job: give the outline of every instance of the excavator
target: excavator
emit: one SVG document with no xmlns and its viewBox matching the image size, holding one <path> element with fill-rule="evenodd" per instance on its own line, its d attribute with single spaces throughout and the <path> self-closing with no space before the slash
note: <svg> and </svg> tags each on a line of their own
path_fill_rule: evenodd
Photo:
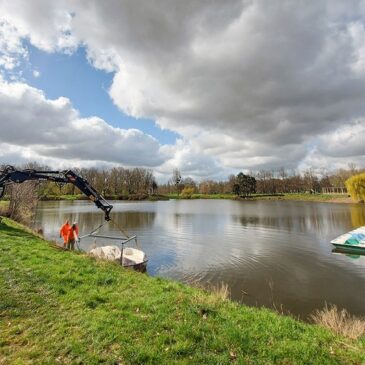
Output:
<svg viewBox="0 0 365 365">
<path fill-rule="evenodd" d="M 17 170 L 15 167 L 8 165 L 2 170 L 0 170 L 0 199 L 5 193 L 5 187 L 13 183 L 20 183 L 31 180 L 50 181 L 61 184 L 70 183 L 74 185 L 87 196 L 90 200 L 94 202 L 97 207 L 103 210 L 105 221 L 110 221 L 110 213 L 113 207 L 113 206 L 106 201 L 91 185 L 88 181 L 71 170 L 57 171 L 40 171 L 32 169 Z"/>
<path fill-rule="evenodd" d="M 144 252 L 138 249 L 130 248 L 124 248 L 125 244 L 133 240 L 138 248 L 137 236 L 129 236 L 121 227 L 117 227 L 125 237 L 119 237 L 96 234 L 103 225 L 111 222 L 110 213 L 113 207 L 92 186 L 88 181 L 71 170 L 55 171 L 28 169 L 18 170 L 13 166 L 8 165 L 2 170 L 0 170 L 0 199 L 5 195 L 5 186 L 15 183 L 20 183 L 31 180 L 45 181 L 49 181 L 60 184 L 70 183 L 74 185 L 88 197 L 99 208 L 104 212 L 104 222 L 91 232 L 83 236 L 79 237 L 79 240 L 87 237 L 91 237 L 97 239 L 102 239 L 117 240 L 122 246 L 121 250 L 116 246 L 97 247 L 89 252 L 95 256 L 113 260 L 117 258 L 124 267 L 132 267 L 136 270 L 144 272 L 148 261 Z"/>
</svg>

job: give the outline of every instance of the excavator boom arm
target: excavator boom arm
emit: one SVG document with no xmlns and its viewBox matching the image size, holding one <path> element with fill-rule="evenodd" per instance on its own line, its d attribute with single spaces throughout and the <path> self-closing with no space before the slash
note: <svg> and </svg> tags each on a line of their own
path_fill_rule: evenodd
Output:
<svg viewBox="0 0 365 365">
<path fill-rule="evenodd" d="M 5 186 L 14 183 L 20 183 L 31 180 L 50 181 L 57 183 L 70 183 L 74 185 L 85 194 L 88 198 L 94 202 L 96 206 L 104 211 L 105 216 L 105 220 L 110 221 L 110 211 L 112 210 L 113 206 L 106 201 L 91 185 L 88 181 L 75 173 L 71 170 L 59 171 L 39 171 L 31 169 L 19 170 L 16 169 L 12 166 L 6 166 L 4 170 L 0 171 L 0 198 L 5 194 Z"/>
</svg>

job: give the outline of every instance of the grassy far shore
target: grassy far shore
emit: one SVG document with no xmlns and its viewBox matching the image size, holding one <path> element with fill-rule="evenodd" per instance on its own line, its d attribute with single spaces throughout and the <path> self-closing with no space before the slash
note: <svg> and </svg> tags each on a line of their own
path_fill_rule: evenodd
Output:
<svg viewBox="0 0 365 365">
<path fill-rule="evenodd" d="M 320 194 L 298 193 L 272 194 L 256 194 L 246 197 L 239 197 L 233 194 L 203 194 L 197 193 L 187 197 L 181 194 L 172 193 L 164 195 L 160 194 L 153 195 L 143 194 L 118 195 L 106 195 L 105 198 L 109 200 L 147 200 L 151 201 L 175 199 L 219 199 L 248 200 L 282 200 L 305 201 L 329 202 L 342 203 L 354 203 L 352 199 L 346 194 Z M 63 195 L 42 197 L 41 200 L 87 200 L 88 198 L 82 194 L 75 194 L 73 195 Z M 0 201 L 0 205 L 6 203 Z"/>
<path fill-rule="evenodd" d="M 0 364 L 54 363 L 71 364 L 248 364 L 363 364 L 365 360 L 365 338 L 350 340 L 335 335 L 321 327 L 302 323 L 289 317 L 284 317 L 266 309 L 249 308 L 220 298 L 217 294 L 212 294 L 174 282 L 124 269 L 113 263 L 98 261 L 82 254 L 57 250 L 46 242 L 8 219 L 3 219 L 0 229 Z"/>
<path fill-rule="evenodd" d="M 240 197 L 236 195 L 232 194 L 193 194 L 190 199 L 223 199 L 246 200 L 282 200 L 305 201 L 332 202 L 342 202 L 349 203 L 353 202 L 349 196 L 345 194 L 320 194 L 298 193 L 287 193 L 283 194 L 255 194 L 245 197 Z M 173 194 L 166 195 L 171 199 L 187 199 L 183 195 Z"/>
</svg>

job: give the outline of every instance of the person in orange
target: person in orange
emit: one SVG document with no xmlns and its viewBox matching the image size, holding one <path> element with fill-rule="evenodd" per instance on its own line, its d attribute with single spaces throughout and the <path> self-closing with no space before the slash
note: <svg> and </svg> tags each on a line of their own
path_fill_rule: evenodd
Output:
<svg viewBox="0 0 365 365">
<path fill-rule="evenodd" d="M 69 228 L 71 227 L 68 220 L 67 219 L 60 229 L 60 238 L 63 238 L 64 243 L 63 244 L 63 245 L 65 249 L 67 245 L 68 235 Z"/>
<path fill-rule="evenodd" d="M 75 250 L 74 249 L 75 243 L 78 238 L 78 227 L 76 222 L 75 221 L 69 229 L 68 228 L 67 241 L 67 249 Z"/>
</svg>

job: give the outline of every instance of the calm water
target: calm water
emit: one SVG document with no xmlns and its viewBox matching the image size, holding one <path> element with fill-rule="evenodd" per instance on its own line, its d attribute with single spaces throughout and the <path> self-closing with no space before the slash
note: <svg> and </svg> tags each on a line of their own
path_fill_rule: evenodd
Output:
<svg viewBox="0 0 365 365">
<path fill-rule="evenodd" d="M 255 306 L 279 307 L 303 318 L 315 309 L 324 307 L 325 302 L 336 304 L 358 315 L 365 315 L 365 256 L 353 256 L 332 253 L 331 239 L 351 229 L 365 224 L 365 207 L 357 205 L 280 201 L 239 202 L 227 200 L 173 200 L 154 202 L 114 202 L 112 219 L 131 234 L 136 234 L 141 247 L 149 256 L 148 273 L 187 282 L 197 281 L 203 284 L 218 284 L 223 282 L 229 285 L 233 299 Z M 42 226 L 46 237 L 59 240 L 57 231 L 66 218 L 79 221 L 80 235 L 87 233 L 103 221 L 103 214 L 89 201 L 62 202 L 40 202 L 37 215 L 37 225 Z M 103 233 L 118 234 L 116 228 L 109 224 L 102 229 Z M 82 248 L 87 249 L 95 242 L 90 239 L 81 242 Z M 98 240 L 96 245 L 112 244 Z"/>
</svg>

